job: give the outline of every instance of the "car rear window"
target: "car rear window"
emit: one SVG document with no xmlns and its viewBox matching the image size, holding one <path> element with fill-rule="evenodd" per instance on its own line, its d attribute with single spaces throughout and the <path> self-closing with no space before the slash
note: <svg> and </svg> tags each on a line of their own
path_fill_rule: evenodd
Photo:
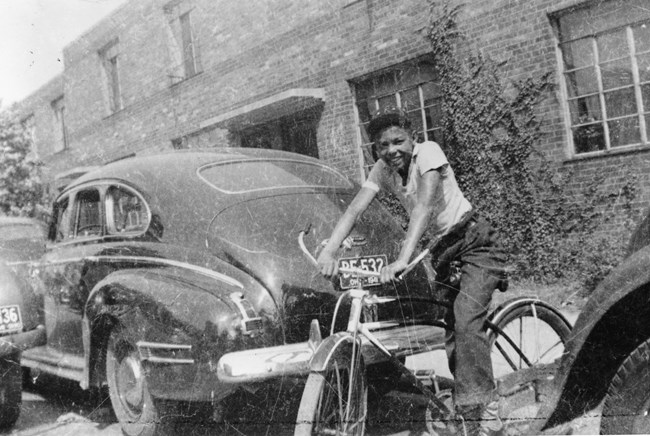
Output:
<svg viewBox="0 0 650 436">
<path fill-rule="evenodd" d="M 349 189 L 353 186 L 344 176 L 332 169 L 320 164 L 290 160 L 273 159 L 221 162 L 208 165 L 199 169 L 198 174 L 208 184 L 225 193 L 236 193 L 292 187 L 298 187 L 309 188 L 313 187 Z"/>
</svg>

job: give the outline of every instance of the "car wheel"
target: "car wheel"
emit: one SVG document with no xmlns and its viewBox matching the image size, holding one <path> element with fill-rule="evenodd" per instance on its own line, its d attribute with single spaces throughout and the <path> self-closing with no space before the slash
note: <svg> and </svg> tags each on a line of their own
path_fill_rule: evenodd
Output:
<svg viewBox="0 0 650 436">
<path fill-rule="evenodd" d="M 633 351 L 625 360 L 619 368 L 610 385 L 604 401 L 601 424 L 601 434 L 650 434 L 650 338 Z"/>
<path fill-rule="evenodd" d="M 7 429 L 13 426 L 19 416 L 20 411 L 22 387 L 22 370 L 19 363 L 20 359 L 19 354 L 11 356 L 0 358 L 0 429 Z"/>
<path fill-rule="evenodd" d="M 110 398 L 115 414 L 121 425 L 124 434 L 128 436 L 152 436 L 160 433 L 161 427 L 160 417 L 153 399 L 148 389 L 145 372 L 136 347 L 126 336 L 119 326 L 112 331 L 108 342 L 106 356 L 106 374 Z"/>
</svg>

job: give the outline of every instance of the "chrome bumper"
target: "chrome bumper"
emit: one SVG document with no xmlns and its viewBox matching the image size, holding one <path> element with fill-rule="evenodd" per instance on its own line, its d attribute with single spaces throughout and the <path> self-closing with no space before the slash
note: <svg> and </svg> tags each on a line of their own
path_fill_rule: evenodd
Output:
<svg viewBox="0 0 650 436">
<path fill-rule="evenodd" d="M 282 376 L 292 376 L 305 375 L 309 373 L 315 351 L 320 341 L 311 341 L 265 348 L 246 350 L 228 353 L 222 356 L 217 363 L 217 376 L 223 383 L 243 383 L 259 381 Z M 373 332 L 374 336 L 388 349 L 399 357 L 439 349 L 444 349 L 444 329 L 427 325 L 414 325 L 397 327 Z M 364 338 L 362 342 L 362 351 L 366 364 L 376 363 L 386 359 L 375 347 Z"/>
</svg>

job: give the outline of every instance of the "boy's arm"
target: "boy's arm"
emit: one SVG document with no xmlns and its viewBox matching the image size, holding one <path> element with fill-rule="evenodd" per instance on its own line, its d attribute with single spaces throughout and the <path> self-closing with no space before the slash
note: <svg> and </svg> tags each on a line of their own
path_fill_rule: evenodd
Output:
<svg viewBox="0 0 650 436">
<path fill-rule="evenodd" d="M 440 182 L 440 172 L 437 170 L 430 170 L 419 176 L 421 177 L 419 187 L 416 198 L 416 204 L 410 215 L 408 229 L 399 255 L 397 260 L 381 270 L 381 277 L 382 284 L 394 280 L 396 275 L 407 267 L 420 239 L 426 230 L 435 206 L 434 203 L 438 186 Z"/>
<path fill-rule="evenodd" d="M 331 235 L 327 244 L 318 257 L 317 261 L 321 268 L 321 272 L 326 278 L 331 278 L 338 273 L 338 261 L 333 257 L 343 241 L 349 234 L 360 215 L 365 211 L 376 195 L 376 191 L 363 186 L 354 198 L 337 224 Z"/>
</svg>

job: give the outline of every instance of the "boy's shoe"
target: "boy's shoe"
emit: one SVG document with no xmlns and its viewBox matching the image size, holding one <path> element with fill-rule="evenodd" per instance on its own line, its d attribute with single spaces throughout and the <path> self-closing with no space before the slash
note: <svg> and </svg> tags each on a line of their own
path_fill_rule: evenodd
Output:
<svg viewBox="0 0 650 436">
<path fill-rule="evenodd" d="M 504 426 L 499 416 L 498 402 L 494 401 L 486 405 L 479 404 L 475 405 L 457 406 L 456 410 L 461 419 L 463 432 L 460 433 L 466 436 L 500 436 L 505 435 Z"/>
</svg>

